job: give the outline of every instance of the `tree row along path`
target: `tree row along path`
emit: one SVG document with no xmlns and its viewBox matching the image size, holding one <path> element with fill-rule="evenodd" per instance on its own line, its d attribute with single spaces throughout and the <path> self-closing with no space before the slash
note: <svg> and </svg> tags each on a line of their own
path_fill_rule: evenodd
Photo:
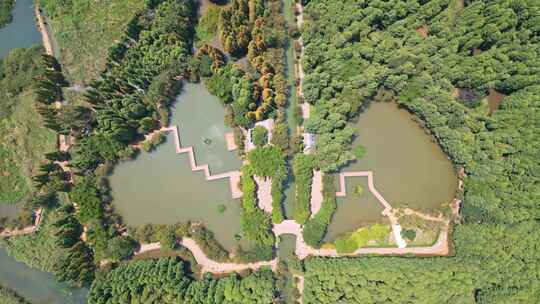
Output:
<svg viewBox="0 0 540 304">
<path fill-rule="evenodd" d="M 246 270 L 257 270 L 263 267 L 270 267 L 274 272 L 277 269 L 278 259 L 276 258 L 270 261 L 263 261 L 251 263 L 225 263 L 217 262 L 207 257 L 203 251 L 193 238 L 183 237 L 179 244 L 191 251 L 197 263 L 201 268 L 201 273 L 210 272 L 208 273 L 218 274 L 234 272 L 238 272 Z M 157 243 L 141 244 L 139 251 L 134 254 L 137 255 L 150 251 L 162 249 L 158 241 Z"/>
<path fill-rule="evenodd" d="M 208 164 L 201 165 L 197 165 L 193 146 L 183 147 L 181 145 L 180 137 L 177 125 L 169 127 L 164 127 L 145 136 L 148 140 L 157 133 L 160 132 L 169 132 L 173 134 L 175 149 L 177 154 L 188 153 L 189 157 L 190 166 L 192 171 L 203 171 L 205 175 L 206 180 L 210 181 L 219 179 L 228 178 L 229 180 L 230 187 L 232 198 L 242 198 L 242 193 L 239 187 L 239 183 L 241 174 L 238 170 L 234 171 L 230 171 L 223 173 L 212 175 Z"/>
</svg>

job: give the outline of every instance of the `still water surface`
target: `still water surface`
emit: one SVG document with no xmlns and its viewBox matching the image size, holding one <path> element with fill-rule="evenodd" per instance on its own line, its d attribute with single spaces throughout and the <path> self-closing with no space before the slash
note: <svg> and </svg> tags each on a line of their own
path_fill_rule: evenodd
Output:
<svg viewBox="0 0 540 304">
<path fill-rule="evenodd" d="M 86 296 L 88 291 L 85 289 L 68 289 L 62 284 L 56 282 L 52 274 L 41 271 L 30 267 L 23 263 L 18 262 L 8 255 L 4 248 L 0 248 L 0 285 L 15 291 L 33 304 L 73 304 L 86 303 Z"/>
<path fill-rule="evenodd" d="M 12 11 L 13 21 L 0 29 L 0 58 L 3 58 L 8 55 L 11 50 L 15 48 L 24 48 L 29 47 L 35 44 L 41 44 L 41 36 L 37 29 L 34 19 L 33 0 L 17 0 L 14 8 Z"/>
<path fill-rule="evenodd" d="M 361 113 L 355 125 L 358 135 L 352 146 L 363 145 L 367 151 L 364 157 L 346 167 L 343 171 L 355 171 L 370 170 L 374 172 L 374 182 L 377 189 L 393 207 L 408 207 L 419 210 L 432 211 L 440 208 L 441 204 L 448 203 L 454 198 L 457 185 L 457 179 L 450 161 L 438 146 L 412 118 L 411 114 L 392 103 L 373 102 L 365 113 Z M 382 207 L 368 191 L 366 178 L 347 178 L 347 185 L 348 195 L 344 198 L 338 198 L 338 208 L 329 229 L 326 240 L 331 240 L 341 233 L 353 230 L 360 225 L 383 219 L 380 214 Z M 360 183 L 364 189 L 364 193 L 361 197 L 357 197 L 353 194 L 354 186 Z"/>
<path fill-rule="evenodd" d="M 187 154 L 176 154 L 172 135 L 169 135 L 166 143 L 158 147 L 154 152 L 141 154 L 134 160 L 118 164 L 110 178 L 114 206 L 127 224 L 135 226 L 148 223 L 161 224 L 170 224 L 190 220 L 202 221 L 215 235 L 217 240 L 228 249 L 233 249 L 236 243 L 234 239 L 235 234 L 240 232 L 240 201 L 232 199 L 228 179 L 206 181 L 203 171 L 192 172 Z M 215 96 L 210 95 L 202 84 L 187 84 L 179 97 L 172 111 L 171 123 L 179 126 L 180 138 L 182 146 L 194 146 L 198 164 L 208 163 L 213 174 L 240 169 L 241 163 L 235 152 L 227 151 L 224 137 L 226 132 L 231 131 L 223 123 L 223 108 Z M 222 214 L 217 211 L 220 204 L 226 205 L 226 210 Z M 210 139 L 211 144 L 204 144 L 205 139 Z"/>
</svg>

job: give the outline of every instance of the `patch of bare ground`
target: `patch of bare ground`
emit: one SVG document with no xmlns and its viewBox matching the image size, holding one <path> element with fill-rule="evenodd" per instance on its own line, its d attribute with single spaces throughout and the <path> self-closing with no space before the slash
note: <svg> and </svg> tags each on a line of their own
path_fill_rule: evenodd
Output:
<svg viewBox="0 0 540 304">
<path fill-rule="evenodd" d="M 427 26 L 425 25 L 424 25 L 420 27 L 415 30 L 418 33 L 424 38 L 426 38 L 428 36 L 429 30 Z"/>
</svg>

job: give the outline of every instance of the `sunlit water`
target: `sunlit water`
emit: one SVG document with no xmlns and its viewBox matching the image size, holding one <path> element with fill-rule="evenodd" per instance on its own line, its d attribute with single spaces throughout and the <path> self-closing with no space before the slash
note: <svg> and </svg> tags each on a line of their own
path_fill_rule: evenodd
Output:
<svg viewBox="0 0 540 304">
<path fill-rule="evenodd" d="M 228 179 L 206 181 L 203 171 L 192 172 L 187 154 L 176 154 L 172 133 L 166 143 L 158 147 L 155 152 L 141 154 L 134 160 L 118 164 L 110 178 L 114 207 L 128 225 L 136 226 L 148 223 L 167 224 L 190 220 L 201 221 L 214 232 L 217 240 L 230 250 L 236 245 L 235 234 L 240 232 L 240 201 L 232 199 Z M 223 123 L 223 107 L 217 98 L 209 94 L 203 84 L 187 84 L 173 107 L 171 123 L 179 126 L 180 138 L 182 146 L 194 146 L 198 164 L 208 163 L 213 174 L 240 169 L 241 163 L 235 152 L 226 151 L 225 133 L 231 131 Z M 217 207 L 222 204 L 226 206 L 225 212 L 219 213 Z M 210 139 L 211 143 L 205 144 L 204 139 Z"/>
<path fill-rule="evenodd" d="M 438 146 L 412 118 L 411 114 L 392 103 L 372 103 L 368 110 L 360 115 L 355 125 L 358 135 L 352 146 L 363 145 L 367 151 L 364 157 L 346 167 L 343 171 L 356 171 L 371 170 L 374 174 L 375 187 L 393 207 L 408 207 L 419 210 L 432 211 L 440 208 L 442 204 L 448 203 L 454 198 L 457 185 L 457 179 L 450 161 Z M 367 178 L 359 177 L 347 178 L 347 185 L 348 195 L 344 198 L 338 198 L 338 208 L 329 229 L 326 239 L 329 240 L 344 232 L 350 231 L 363 224 L 382 220 L 380 213 L 383 208 L 369 192 L 367 185 Z M 364 194 L 359 197 L 353 194 L 354 186 L 359 183 L 363 186 Z"/>
</svg>

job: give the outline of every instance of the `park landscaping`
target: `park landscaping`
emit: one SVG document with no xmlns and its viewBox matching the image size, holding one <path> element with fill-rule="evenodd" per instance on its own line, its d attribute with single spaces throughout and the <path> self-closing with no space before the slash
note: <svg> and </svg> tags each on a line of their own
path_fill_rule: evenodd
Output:
<svg viewBox="0 0 540 304">
<path fill-rule="evenodd" d="M 488 81 L 479 75 L 435 68 L 428 64 L 430 36 L 439 39 L 437 46 L 452 54 L 451 59 L 490 55 L 496 37 L 477 45 L 454 38 L 447 29 L 467 27 L 459 21 L 480 18 L 499 7 L 482 10 L 479 4 L 441 5 L 434 1 L 405 12 L 387 3 L 364 3 L 359 7 L 352 1 L 313 0 L 306 3 L 306 25 L 301 30 L 305 51 L 304 99 L 313 107 L 304 129 L 316 135 L 312 150 L 300 155 L 301 144 L 288 141 L 284 57 L 285 33 L 280 1 L 232 0 L 219 14 L 202 33 L 219 36 L 222 49 L 202 44 L 193 53 L 196 7 L 190 0 L 149 1 L 132 19 L 120 42 L 110 48 L 105 70 L 84 93 L 86 101 L 76 108 L 60 105 L 66 85 L 60 64 L 51 55 L 40 57 L 41 72 L 35 80 L 37 108 L 46 126 L 73 142 L 73 147 L 48 155 L 32 177 L 35 194 L 29 206 L 47 209 L 40 230 L 33 234 L 10 238 L 5 241 L 13 256 L 52 272 L 61 280 L 75 286 L 90 286 L 89 303 L 132 301 L 156 303 L 199 302 L 268 303 L 296 297 L 295 286 L 306 303 L 369 302 L 376 298 L 383 302 L 447 301 L 469 302 L 476 298 L 487 304 L 502 299 L 531 299 L 531 284 L 506 278 L 531 274 L 525 266 L 535 262 L 524 252 L 533 246 L 536 226 L 526 202 L 515 202 L 498 176 L 503 174 L 524 199 L 529 198 L 525 181 L 533 177 L 496 166 L 495 160 L 509 162 L 522 173 L 534 169 L 532 152 L 515 142 L 507 142 L 510 121 L 520 116 L 525 100 L 533 113 L 536 105 L 533 98 L 536 87 L 516 85 L 515 74 L 534 83 L 536 78 L 524 70 Z M 240 229 L 233 238 L 243 245 L 232 251 L 224 248 L 215 233 L 198 221 L 128 225 L 116 208 L 108 172 L 162 152 L 163 132 L 175 131 L 175 153 L 184 153 L 179 134 L 171 108 L 184 83 L 201 81 L 224 107 L 225 124 L 232 129 L 243 164 L 230 186 L 242 189 Z M 442 161 L 421 163 L 395 156 L 397 169 L 412 165 L 400 179 L 404 195 L 398 196 L 389 189 L 384 166 L 367 171 L 365 167 L 387 158 L 400 149 L 404 155 L 423 155 L 424 149 L 406 150 L 412 142 L 425 146 Z M 358 223 L 362 212 L 345 212 L 355 219 L 329 246 L 324 238 L 336 231 L 331 223 L 342 222 L 343 200 L 349 198 L 366 211 L 366 199 L 376 200 L 378 216 L 387 218 L 391 224 Z M 459 86 L 480 96 L 488 90 L 488 83 L 507 95 L 490 115 L 480 114 L 462 93 L 451 96 L 452 87 Z M 454 199 L 457 181 L 445 156 L 427 135 L 406 135 L 420 130 L 404 109 L 395 107 L 396 102 L 407 108 L 461 170 L 457 197 L 465 199 L 464 222 L 453 230 L 457 252 L 450 251 L 450 224 L 459 222 L 460 199 Z M 426 169 L 440 166 L 444 190 L 426 194 L 443 196 L 426 204 L 416 197 L 415 183 L 426 177 L 436 180 Z M 295 234 L 295 255 L 305 261 L 290 260 L 278 266 L 275 243 L 282 234 Z M 288 173 L 290 157 L 296 181 L 293 220 L 283 212 L 283 189 Z M 366 18 L 361 25 L 356 22 L 336 26 L 331 13 L 357 11 Z M 387 255 L 450 255 L 454 257 L 418 259 L 393 257 L 339 258 L 350 253 Z M 322 175 L 322 200 L 319 211 L 312 212 L 314 168 Z M 394 147 L 381 144 L 367 132 L 382 134 L 400 126 Z M 395 48 L 409 44 L 418 46 L 409 57 L 377 49 L 395 42 Z M 232 210 L 220 198 L 207 211 L 217 217 L 227 216 Z M 210 167 L 199 164 L 191 147 L 188 172 L 200 170 L 210 180 Z M 210 135 L 193 139 L 210 152 L 217 139 Z M 533 143 L 534 126 L 526 119 L 517 120 L 533 132 L 522 134 Z M 216 277 L 202 272 L 219 274 L 250 269 L 247 273 Z M 258 194 L 269 192 L 272 200 L 269 209 Z M 450 40 L 464 49 L 445 49 Z M 273 120 L 276 132 L 263 127 Z M 379 125 L 360 125 L 373 118 Z M 503 244 L 508 242 L 521 244 L 508 249 Z M 139 148 L 155 152 L 137 155 Z M 212 152 L 200 155 L 212 162 Z M 152 197 L 144 202 L 155 208 Z M 55 258 L 44 262 L 45 253 Z M 517 7 L 506 5 L 509 13 Z M 507 267 L 502 270 L 490 261 Z M 511 203 L 514 209 L 500 207 Z M 469 61 L 458 62 L 466 68 Z"/>
</svg>

